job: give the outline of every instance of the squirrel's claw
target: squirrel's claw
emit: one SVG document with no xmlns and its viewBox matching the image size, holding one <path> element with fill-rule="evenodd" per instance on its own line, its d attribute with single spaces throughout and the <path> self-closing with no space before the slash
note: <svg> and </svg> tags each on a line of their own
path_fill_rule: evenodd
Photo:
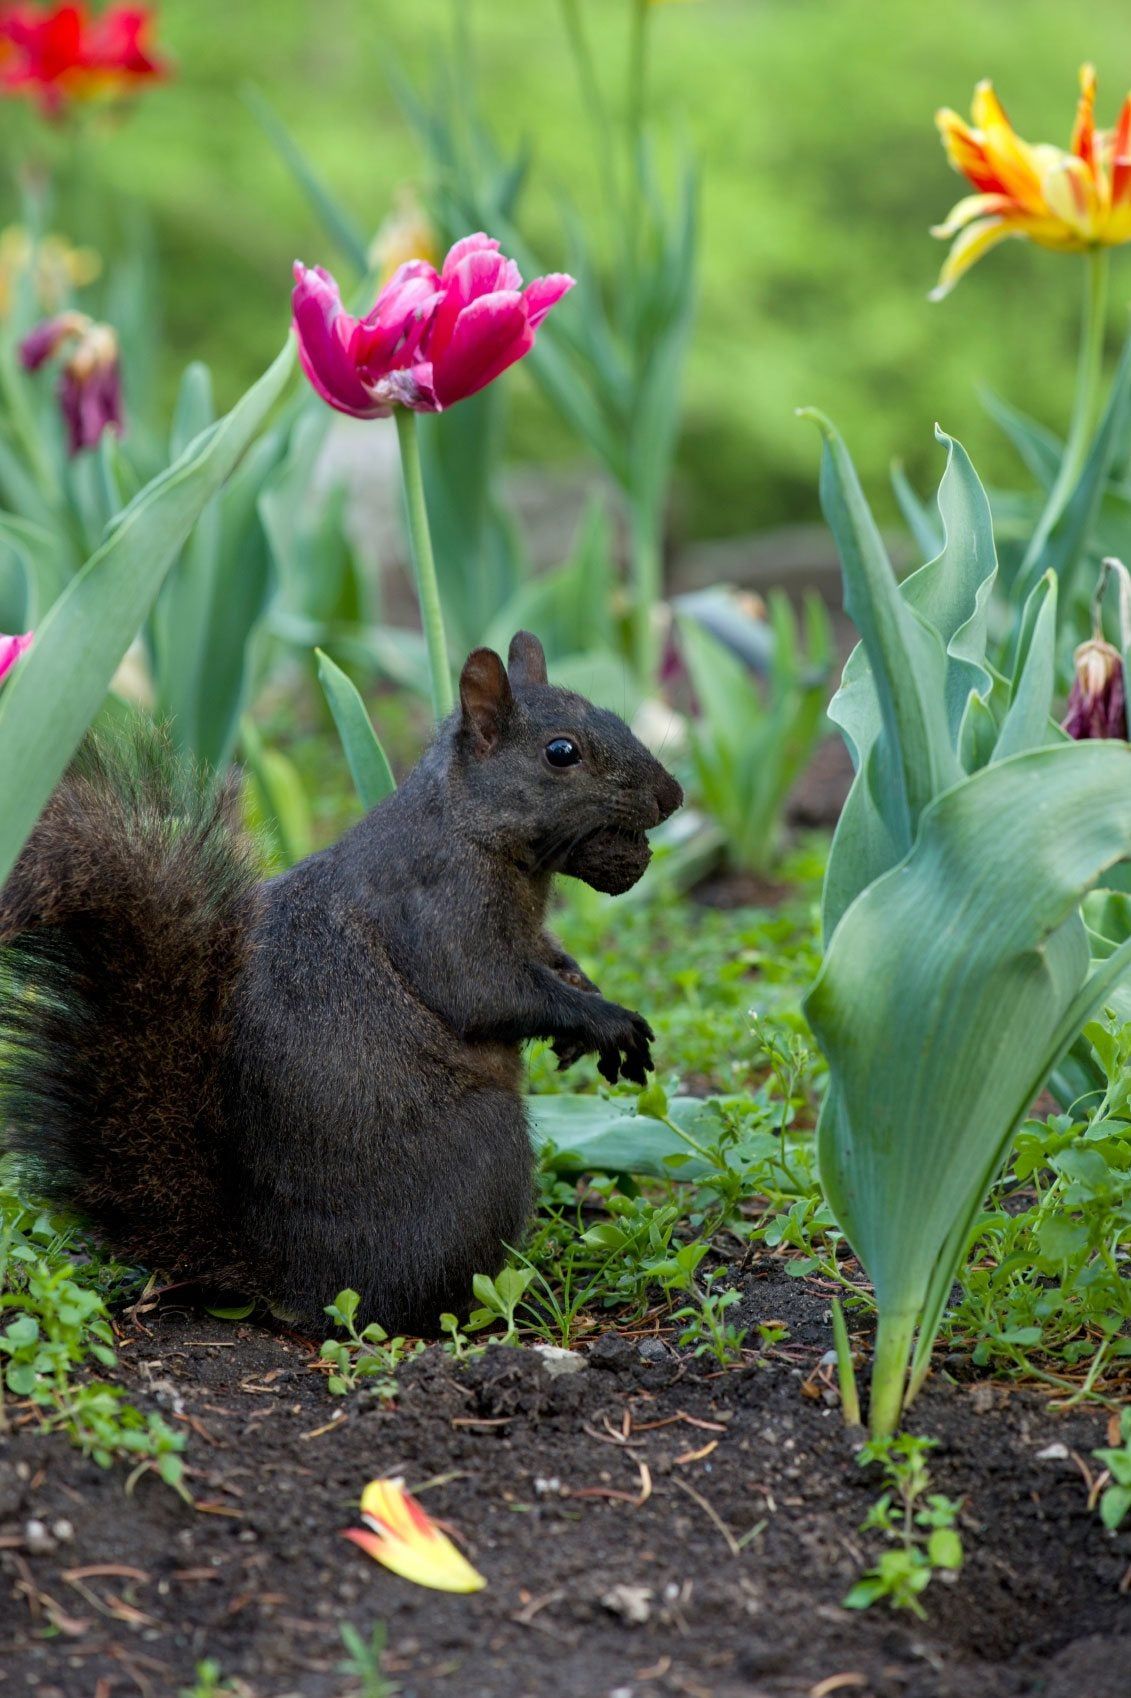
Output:
<svg viewBox="0 0 1131 1698">
<path fill-rule="evenodd" d="M 558 1040 L 551 1045 L 553 1052 L 557 1058 L 557 1067 L 559 1071 L 565 1070 L 576 1063 L 586 1052 L 584 1044 L 576 1041 Z"/>
</svg>

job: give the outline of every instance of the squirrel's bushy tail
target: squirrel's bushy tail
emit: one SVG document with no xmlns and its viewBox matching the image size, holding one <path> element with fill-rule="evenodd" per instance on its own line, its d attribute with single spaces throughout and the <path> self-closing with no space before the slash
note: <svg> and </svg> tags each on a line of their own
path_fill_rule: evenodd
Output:
<svg viewBox="0 0 1131 1698">
<path fill-rule="evenodd" d="M 0 1147 L 16 1152 L 38 1194 L 78 1212 L 114 1251 L 130 1261 L 187 1274 L 201 1268 L 238 1282 L 235 1248 L 216 1239 L 225 1233 L 225 1147 L 220 1116 L 221 1065 L 230 996 L 245 953 L 257 870 L 238 824 L 234 789 L 211 786 L 149 725 L 120 738 L 88 740 L 49 804 L 0 894 Z"/>
</svg>

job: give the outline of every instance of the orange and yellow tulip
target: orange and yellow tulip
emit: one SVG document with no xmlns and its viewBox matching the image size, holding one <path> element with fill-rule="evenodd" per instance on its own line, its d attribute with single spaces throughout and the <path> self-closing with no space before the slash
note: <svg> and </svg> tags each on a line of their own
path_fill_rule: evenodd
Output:
<svg viewBox="0 0 1131 1698">
<path fill-rule="evenodd" d="M 1058 252 L 1079 252 L 1131 242 L 1131 94 L 1125 100 L 1113 130 L 1097 131 L 1094 116 L 1096 76 L 1091 64 L 1080 71 L 1080 96 L 1075 124 L 1068 152 L 1052 144 L 1026 142 L 1016 134 L 989 80 L 979 84 L 974 94 L 971 125 L 947 108 L 935 117 L 951 164 L 967 178 L 977 192 L 960 200 L 933 235 L 954 241 L 931 299 L 941 299 L 976 261 L 1004 239 L 1017 236 Z"/>
<path fill-rule="evenodd" d="M 429 1588 L 466 1594 L 482 1589 L 487 1584 L 407 1490 L 400 1479 L 376 1479 L 367 1485 L 361 1497 L 361 1516 L 368 1530 L 349 1529 L 343 1534 L 376 1561 L 407 1580 Z"/>
</svg>

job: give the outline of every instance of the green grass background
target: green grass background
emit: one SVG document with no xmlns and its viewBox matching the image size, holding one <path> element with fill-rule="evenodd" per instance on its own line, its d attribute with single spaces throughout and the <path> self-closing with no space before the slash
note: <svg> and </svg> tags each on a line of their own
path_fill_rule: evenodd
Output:
<svg viewBox="0 0 1131 1698">
<path fill-rule="evenodd" d="M 990 257 L 940 306 L 926 301 L 944 250 L 926 232 L 961 192 L 935 134 L 931 115 L 944 102 L 965 110 L 976 78 L 991 74 L 1022 134 L 1065 142 L 1071 130 L 1078 62 L 1091 56 L 1100 70 L 1100 121 L 1110 124 L 1131 78 L 1131 36 L 1126 5 L 1107 0 L 1076 8 L 1058 0 L 883 0 L 705 0 L 655 8 L 651 108 L 669 168 L 685 141 L 702 157 L 704 192 L 701 303 L 687 380 L 687 410 L 674 503 L 677 526 L 701 535 L 741 531 L 815 515 L 815 434 L 792 416 L 797 404 L 818 404 L 836 418 L 881 502 L 889 458 L 899 454 L 922 483 L 940 469 L 931 429 L 936 419 L 962 438 L 991 476 L 1011 472 L 1011 461 L 977 402 L 981 382 L 1060 429 L 1071 395 L 1081 262 L 1011 244 Z M 422 165 L 386 81 L 392 59 L 423 79 L 449 36 L 452 0 L 164 0 L 159 33 L 178 63 L 176 80 L 147 94 L 123 126 L 87 144 L 84 169 L 122 211 L 132 197 L 151 209 L 163 274 L 166 382 L 190 356 L 212 361 L 221 398 L 229 400 L 262 368 L 286 332 L 290 261 L 331 258 L 301 198 L 238 96 L 246 80 L 258 83 L 363 227 L 376 228 L 399 184 L 422 179 Z M 598 218 L 598 166 L 583 119 L 556 0 L 456 0 L 470 7 L 484 97 L 505 141 L 529 136 L 535 151 L 524 222 L 551 266 L 562 258 L 560 195 Z M 583 0 L 609 91 L 622 88 L 630 0 Z M 529 457 L 579 452 L 542 413 L 524 373 L 515 375 L 514 450 Z M 1116 254 L 1110 330 L 1113 348 L 1126 318 L 1131 258 Z M 106 239 L 89 225 L 104 196 L 87 192 L 65 212 L 74 234 Z M 4 111 L 0 137 L 10 158 L 34 133 L 28 115 Z"/>
</svg>

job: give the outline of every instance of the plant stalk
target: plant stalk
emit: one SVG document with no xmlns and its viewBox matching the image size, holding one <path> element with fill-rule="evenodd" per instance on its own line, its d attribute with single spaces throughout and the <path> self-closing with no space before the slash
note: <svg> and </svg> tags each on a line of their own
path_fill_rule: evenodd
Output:
<svg viewBox="0 0 1131 1698">
<path fill-rule="evenodd" d="M 1102 369 L 1109 266 L 1109 250 L 1098 246 L 1088 250 L 1074 403 L 1065 446 L 1058 473 L 1025 553 L 1017 581 L 1027 590 L 1035 581 L 1049 537 L 1066 506 L 1086 460 L 1094 426 Z"/>
<path fill-rule="evenodd" d="M 632 0 L 632 29 L 629 53 L 627 103 L 629 181 L 627 195 L 627 244 L 631 271 L 634 276 L 637 268 L 641 203 L 641 181 L 647 99 L 648 41 L 651 0 Z"/>
<path fill-rule="evenodd" d="M 877 1440 L 892 1437 L 897 1429 L 903 1408 L 908 1365 L 917 1316 L 914 1311 L 887 1311 L 880 1306 L 872 1370 L 869 1424 L 872 1438 Z"/>
<path fill-rule="evenodd" d="M 862 1424 L 857 1384 L 851 1346 L 842 1305 L 837 1297 L 831 1299 L 832 1329 L 837 1358 L 838 1383 L 845 1424 L 851 1427 L 858 1427 Z"/>
<path fill-rule="evenodd" d="M 559 0 L 583 99 L 588 110 L 597 151 L 597 162 L 605 195 L 610 222 L 615 237 L 622 220 L 617 149 L 613 127 L 597 74 L 592 52 L 584 27 L 579 0 Z"/>
<path fill-rule="evenodd" d="M 394 414 L 397 426 L 410 544 L 422 623 L 428 656 L 433 709 L 437 721 L 444 719 L 452 709 L 454 700 L 441 603 L 424 493 L 419 443 L 415 413 L 409 408 L 397 407 Z"/>
</svg>

